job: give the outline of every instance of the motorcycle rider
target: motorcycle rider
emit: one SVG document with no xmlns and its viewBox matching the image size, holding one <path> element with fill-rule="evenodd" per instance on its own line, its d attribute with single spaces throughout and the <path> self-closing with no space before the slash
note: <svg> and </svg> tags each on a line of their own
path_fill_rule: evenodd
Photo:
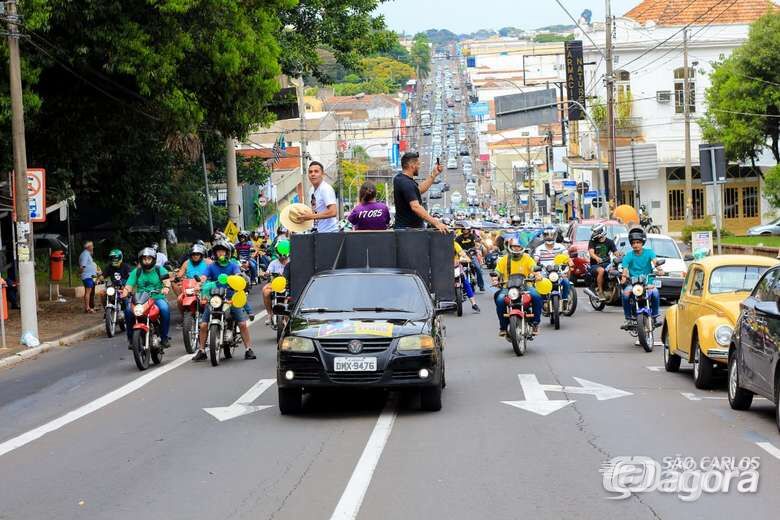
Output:
<svg viewBox="0 0 780 520">
<path fill-rule="evenodd" d="M 481 293 L 485 291 L 482 267 L 476 254 L 470 256 L 470 251 L 477 251 L 478 247 L 480 247 L 480 242 L 478 238 L 472 230 L 471 226 L 467 221 L 462 224 L 462 230 L 455 240 L 470 258 L 476 270 L 477 284 Z"/>
<path fill-rule="evenodd" d="M 546 267 L 555 263 L 555 257 L 562 253 L 568 255 L 567 248 L 562 244 L 556 242 L 558 232 L 555 226 L 550 225 L 545 227 L 542 235 L 543 239 L 543 243 L 535 248 L 533 257 L 537 264 L 542 265 Z M 560 277 L 559 281 L 562 289 L 561 296 L 564 301 L 568 300 L 571 284 L 567 273 Z M 570 257 L 567 265 L 572 268 L 573 262 Z"/>
<path fill-rule="evenodd" d="M 626 329 L 636 324 L 636 318 L 633 314 L 633 310 L 630 304 L 631 284 L 626 283 L 632 278 L 642 276 L 649 276 L 659 269 L 656 263 L 656 255 L 652 248 L 645 248 L 646 238 L 645 230 L 639 228 L 635 228 L 629 231 L 628 239 L 632 249 L 622 258 L 623 269 L 621 283 L 624 287 L 622 299 L 624 314 L 626 321 L 622 328 Z M 647 293 L 650 303 L 654 324 L 657 324 L 660 312 L 660 295 L 658 289 L 653 286 L 652 290 L 648 285 Z"/>
<path fill-rule="evenodd" d="M 476 313 L 480 313 L 482 311 L 477 304 L 474 291 L 468 276 L 462 273 L 461 277 L 465 292 L 472 306 L 472 310 Z M 470 262 L 472 260 L 456 240 L 454 243 L 454 266 L 459 266 L 462 261 Z"/>
<path fill-rule="evenodd" d="M 257 264 L 254 258 L 256 252 L 251 241 L 249 232 L 243 230 L 238 233 L 238 242 L 234 245 L 239 262 L 247 261 L 249 268 L 249 272 L 252 283 L 257 283 Z"/>
<path fill-rule="evenodd" d="M 188 257 L 181 265 L 177 273 L 177 278 L 195 279 L 196 281 L 201 282 L 205 280 L 207 268 L 210 262 L 206 257 L 207 252 L 205 246 L 199 243 L 194 243 L 189 252 Z"/>
<path fill-rule="evenodd" d="M 151 247 L 146 247 L 138 254 L 139 266 L 131 272 L 121 294 L 121 298 L 126 298 L 133 293 L 151 293 L 160 312 L 161 328 L 161 346 L 167 349 L 170 345 L 170 339 L 168 335 L 170 324 L 170 310 L 166 298 L 170 290 L 169 272 L 163 267 L 156 265 L 156 251 Z M 135 317 L 132 311 L 132 305 L 126 305 L 124 312 L 128 342 L 132 342 L 133 325 L 135 321 Z"/>
<path fill-rule="evenodd" d="M 284 276 L 286 268 L 289 263 L 290 245 L 288 240 L 280 240 L 277 244 L 276 248 L 277 258 L 271 261 L 265 273 L 269 276 Z M 270 326 L 273 322 L 273 312 L 271 298 L 272 291 L 271 284 L 269 283 L 262 288 L 263 301 L 267 312 L 267 317 L 265 321 L 265 326 Z"/>
<path fill-rule="evenodd" d="M 235 262 L 231 261 L 230 256 L 232 245 L 226 240 L 220 240 L 212 245 L 212 252 L 216 260 L 209 265 L 206 271 L 206 278 L 216 283 L 218 287 L 228 287 L 219 283 L 220 274 L 233 275 L 240 275 L 240 266 Z M 245 308 L 231 307 L 230 311 L 233 318 L 238 324 L 245 348 L 245 359 L 257 359 L 251 347 L 251 338 L 248 326 L 248 317 Z M 205 351 L 210 315 L 210 306 L 207 305 L 202 316 L 200 328 L 200 343 L 198 351 L 193 358 L 193 362 L 208 359 Z M 228 289 L 228 297 L 232 296 L 232 289 Z"/>
<path fill-rule="evenodd" d="M 536 264 L 533 259 L 525 250 L 516 238 L 511 238 L 506 240 L 508 254 L 501 257 L 497 262 L 496 273 L 498 277 L 497 284 L 508 282 L 511 268 L 511 275 L 521 274 L 527 278 L 532 277 L 541 280 L 541 275 L 535 271 Z M 510 321 L 506 316 L 506 304 L 504 299 L 509 289 L 504 286 L 493 295 L 500 327 L 499 336 L 505 336 Z M 532 299 L 533 317 L 532 324 L 534 336 L 538 334 L 538 328 L 542 315 L 543 299 L 533 286 L 526 289 Z"/>
<path fill-rule="evenodd" d="M 603 299 L 605 270 L 610 261 L 609 255 L 617 252 L 617 248 L 613 240 L 607 237 L 606 226 L 604 223 L 596 223 L 591 230 L 591 238 L 589 242 L 588 247 L 590 258 L 590 272 L 592 277 L 596 279 L 597 285 L 598 296 Z"/>
<path fill-rule="evenodd" d="M 102 272 L 102 277 L 105 279 L 110 279 L 114 284 L 114 277 L 115 273 L 119 273 L 122 287 L 125 284 L 130 275 L 130 266 L 126 263 L 123 262 L 123 254 L 121 250 L 115 248 L 110 251 L 109 256 L 109 264 Z"/>
</svg>

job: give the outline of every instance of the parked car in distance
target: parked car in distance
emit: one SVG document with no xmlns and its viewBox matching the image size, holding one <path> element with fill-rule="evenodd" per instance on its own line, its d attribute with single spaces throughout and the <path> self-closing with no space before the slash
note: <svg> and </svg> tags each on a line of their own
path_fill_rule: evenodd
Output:
<svg viewBox="0 0 780 520">
<path fill-rule="evenodd" d="M 710 388 L 713 384 L 717 367 L 726 368 L 732 335 L 740 313 L 740 304 L 753 289 L 763 273 L 778 262 L 773 258 L 749 255 L 718 255 L 699 260 L 690 264 L 678 304 L 671 306 L 666 312 L 662 335 L 665 369 L 670 372 L 678 372 L 681 360 L 693 363 L 694 384 L 698 388 Z"/>
<path fill-rule="evenodd" d="M 428 191 L 429 197 L 432 199 L 439 199 L 443 197 L 443 191 L 442 186 L 434 184 L 435 185 L 432 185 Z"/>
<path fill-rule="evenodd" d="M 754 236 L 780 236 L 780 217 L 766 224 L 759 225 L 751 227 L 747 231 L 747 235 Z"/>
<path fill-rule="evenodd" d="M 694 259 L 692 255 L 683 256 L 675 240 L 664 234 L 647 234 L 647 242 L 644 247 L 652 249 L 658 258 L 666 259 L 663 268 L 664 275 L 655 277 L 656 280 L 660 280 L 659 292 L 662 299 L 678 301 L 687 271 L 686 263 Z M 627 236 L 622 234 L 615 238 L 616 245 L 625 255 L 631 248 Z"/>
<path fill-rule="evenodd" d="M 454 156 L 450 156 L 447 163 L 447 169 L 457 169 L 457 160 Z"/>
<path fill-rule="evenodd" d="M 775 266 L 764 274 L 748 297 L 742 303 L 734 334 L 729 348 L 728 375 L 728 398 L 731 407 L 736 410 L 748 410 L 755 394 L 774 402 L 776 427 L 780 430 L 780 266 Z"/>
</svg>

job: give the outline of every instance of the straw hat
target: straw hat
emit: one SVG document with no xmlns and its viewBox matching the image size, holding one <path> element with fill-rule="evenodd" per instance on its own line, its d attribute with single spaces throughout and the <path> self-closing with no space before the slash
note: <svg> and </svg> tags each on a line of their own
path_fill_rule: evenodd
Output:
<svg viewBox="0 0 780 520">
<path fill-rule="evenodd" d="M 313 220 L 300 220 L 300 215 L 313 214 L 313 210 L 307 205 L 299 203 L 295 203 L 287 206 L 280 212 L 280 219 L 283 226 L 291 232 L 299 233 L 307 231 L 313 228 Z"/>
</svg>

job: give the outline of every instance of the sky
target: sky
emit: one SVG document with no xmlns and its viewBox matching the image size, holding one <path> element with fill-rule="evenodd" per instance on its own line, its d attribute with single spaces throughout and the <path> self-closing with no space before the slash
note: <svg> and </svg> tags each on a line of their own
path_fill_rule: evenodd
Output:
<svg viewBox="0 0 780 520">
<path fill-rule="evenodd" d="M 397 32 L 414 33 L 431 28 L 451 30 L 457 34 L 474 32 L 480 29 L 497 29 L 508 26 L 530 29 L 556 24 L 571 24 L 572 22 L 555 0 L 389 0 L 380 6 L 377 13 L 384 14 L 388 26 Z M 566 8 L 576 19 L 587 8 L 592 11 L 594 20 L 602 20 L 605 15 L 605 0 L 560 0 Z M 614 15 L 621 16 L 643 0 L 612 0 L 612 10 Z"/>
</svg>

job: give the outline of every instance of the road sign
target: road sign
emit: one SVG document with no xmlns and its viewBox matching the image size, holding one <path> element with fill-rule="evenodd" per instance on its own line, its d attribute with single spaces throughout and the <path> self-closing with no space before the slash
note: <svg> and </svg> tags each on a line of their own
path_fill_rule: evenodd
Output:
<svg viewBox="0 0 780 520">
<path fill-rule="evenodd" d="M 520 128 L 558 122 L 557 89 L 542 90 L 496 97 L 494 101 L 496 117 L 496 130 L 502 130 Z"/>
<path fill-rule="evenodd" d="M 703 185 L 709 185 L 713 184 L 713 178 L 716 177 L 718 185 L 726 182 L 726 178 L 727 162 L 725 154 L 725 147 L 721 144 L 717 144 L 701 143 L 699 148 L 701 175 L 701 181 Z M 717 172 L 713 176 L 713 170 Z"/>
<path fill-rule="evenodd" d="M 600 401 L 613 399 L 634 394 L 628 392 L 580 378 L 573 377 L 581 386 L 541 385 L 535 374 L 517 374 L 526 400 L 516 401 L 501 401 L 505 404 L 541 415 L 546 416 L 575 402 L 575 400 L 551 400 L 547 397 L 546 392 L 563 392 L 569 394 L 590 394 Z"/>
<path fill-rule="evenodd" d="M 274 379 L 261 379 L 243 394 L 233 403 L 229 406 L 223 407 L 203 408 L 203 410 L 222 422 L 259 411 L 273 407 L 270 405 L 251 405 L 259 396 L 273 385 L 277 381 Z"/>
<path fill-rule="evenodd" d="M 228 239 L 232 242 L 236 242 L 238 237 L 239 230 L 235 223 L 231 220 L 228 220 L 228 222 L 224 229 L 224 233 Z"/>
<path fill-rule="evenodd" d="M 577 186 L 577 182 L 574 180 L 563 180 L 562 185 L 564 191 L 571 191 L 576 190 Z"/>
<path fill-rule="evenodd" d="M 586 199 L 591 199 L 595 198 L 599 196 L 599 192 L 594 190 L 592 191 L 588 191 L 584 193 L 583 197 Z"/>
<path fill-rule="evenodd" d="M 46 222 L 46 198 L 45 169 L 27 169 L 29 217 L 30 222 Z M 15 207 L 16 209 L 15 193 L 13 189 L 14 185 L 12 182 L 13 217 L 16 221 Z"/>
</svg>

